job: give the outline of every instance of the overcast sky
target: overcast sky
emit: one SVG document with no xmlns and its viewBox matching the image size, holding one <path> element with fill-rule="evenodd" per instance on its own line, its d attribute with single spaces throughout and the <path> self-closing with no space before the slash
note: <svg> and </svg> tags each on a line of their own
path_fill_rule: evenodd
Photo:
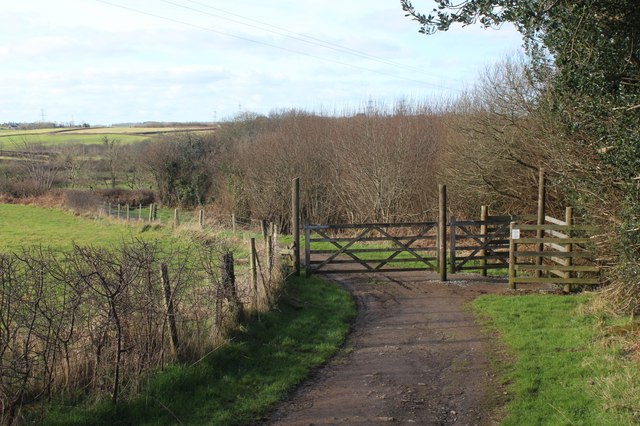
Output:
<svg viewBox="0 0 640 426">
<path fill-rule="evenodd" d="M 515 29 L 505 27 L 498 31 L 471 27 L 430 36 L 418 34 L 418 24 L 405 17 L 398 0 L 235 0 L 25 0 L 4 2 L 0 11 L 0 121 L 46 121 L 100 124 L 147 121 L 201 121 L 224 120 L 246 111 L 264 114 L 277 110 L 296 108 L 330 113 L 361 108 L 371 101 L 389 105 L 401 99 L 416 102 L 456 95 L 462 88 L 471 84 L 483 68 L 520 50 L 521 40 Z M 433 4 L 428 0 L 414 0 L 414 5 L 427 13 Z"/>
</svg>

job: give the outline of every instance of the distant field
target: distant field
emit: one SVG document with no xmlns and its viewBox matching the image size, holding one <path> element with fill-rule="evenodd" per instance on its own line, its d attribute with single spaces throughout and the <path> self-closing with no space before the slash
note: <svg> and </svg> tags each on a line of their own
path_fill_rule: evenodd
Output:
<svg viewBox="0 0 640 426">
<path fill-rule="evenodd" d="M 63 128 L 28 130 L 7 130 L 0 129 L 0 149 L 14 149 L 16 145 L 26 142 L 48 146 L 94 144 L 100 144 L 106 135 L 111 139 L 118 139 L 124 144 L 134 143 L 146 140 L 152 135 L 169 133 L 190 132 L 196 131 L 203 132 L 213 131 L 217 127 L 107 127 L 85 128 Z"/>
<path fill-rule="evenodd" d="M 21 247 L 42 245 L 58 249 L 70 248 L 73 242 L 84 245 L 105 246 L 116 245 L 120 242 L 142 237 L 151 239 L 169 238 L 171 233 L 166 228 L 150 229 L 142 234 L 143 224 L 127 225 L 100 218 L 94 219 L 77 216 L 60 210 L 26 205 L 0 204 L 0 251 L 18 251 Z"/>
<path fill-rule="evenodd" d="M 21 145 L 25 143 L 32 144 L 37 144 L 49 147 L 68 145 L 86 145 L 101 144 L 105 135 L 112 139 L 116 139 L 125 144 L 140 142 L 150 138 L 147 136 L 120 134 L 80 134 L 58 133 L 43 134 L 21 135 L 3 136 L 0 132 L 0 148 L 5 150 L 20 149 Z"/>
</svg>

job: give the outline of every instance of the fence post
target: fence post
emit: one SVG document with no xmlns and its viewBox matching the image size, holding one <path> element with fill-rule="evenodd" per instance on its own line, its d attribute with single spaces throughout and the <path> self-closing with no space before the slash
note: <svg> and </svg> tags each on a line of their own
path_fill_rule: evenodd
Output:
<svg viewBox="0 0 640 426">
<path fill-rule="evenodd" d="M 449 267 L 452 274 L 456 272 L 456 245 L 455 247 L 456 241 L 456 224 L 455 217 L 452 217 L 450 221 L 450 228 L 449 230 L 450 234 Z"/>
<path fill-rule="evenodd" d="M 257 312 L 258 308 L 258 299 L 257 276 L 257 262 L 256 243 L 255 238 L 251 238 L 250 241 L 250 284 L 254 294 L 254 308 Z"/>
<path fill-rule="evenodd" d="M 179 216 L 179 212 L 178 208 L 175 208 L 174 211 L 174 226 L 177 227 L 180 225 Z"/>
<path fill-rule="evenodd" d="M 149 222 L 152 222 L 153 220 L 153 215 L 154 203 L 151 203 L 149 206 Z"/>
<path fill-rule="evenodd" d="M 120 219 L 121 213 L 121 207 L 118 201 L 117 210 L 117 218 Z"/>
<path fill-rule="evenodd" d="M 110 201 L 109 203 L 108 216 L 111 216 L 112 214 L 112 204 Z"/>
<path fill-rule="evenodd" d="M 545 192 L 546 188 L 545 175 L 544 169 L 541 167 L 539 170 L 538 200 L 537 217 L 537 225 L 544 225 L 545 221 Z M 541 239 L 544 235 L 544 231 L 540 229 L 536 231 L 536 238 Z M 544 251 L 544 244 L 540 242 L 537 246 L 537 251 L 540 252 Z M 543 261 L 543 257 L 539 256 L 536 259 L 536 265 L 541 266 Z M 535 277 L 540 278 L 542 271 L 539 269 L 535 271 Z"/>
<path fill-rule="evenodd" d="M 205 210 L 201 209 L 199 211 L 199 224 L 201 228 L 204 228 L 204 211 Z"/>
<path fill-rule="evenodd" d="M 488 228 L 486 223 L 488 215 L 488 206 L 484 205 L 481 208 L 481 217 L 480 215 L 481 224 L 480 228 L 481 240 L 483 245 L 487 243 L 487 236 L 486 238 Z M 482 258 L 480 261 L 481 273 L 482 276 L 485 277 L 487 276 L 487 259 L 485 259 L 486 254 L 486 250 L 484 247 L 479 253 Z"/>
<path fill-rule="evenodd" d="M 232 252 L 228 252 L 223 254 L 220 262 L 221 282 L 224 290 L 225 296 L 231 305 L 233 317 L 235 321 L 241 321 L 243 316 L 242 306 L 239 300 L 237 293 L 234 266 L 234 258 Z"/>
<path fill-rule="evenodd" d="M 516 258 L 516 244 L 513 237 L 513 233 L 514 227 L 516 223 L 514 222 L 510 222 L 509 241 L 509 287 L 512 289 L 516 289 L 516 285 L 515 281 L 516 275 L 516 270 L 515 266 Z"/>
<path fill-rule="evenodd" d="M 293 238 L 293 252 L 294 274 L 296 276 L 300 276 L 300 221 L 300 180 L 298 177 L 293 179 L 292 194 L 292 212 L 291 223 Z"/>
<path fill-rule="evenodd" d="M 565 212 L 565 223 L 569 226 L 573 225 L 573 211 L 572 207 L 566 207 Z M 565 284 L 563 287 L 563 293 L 571 293 L 571 284 Z M 573 252 L 573 244 L 567 244 L 567 250 L 569 253 Z M 567 266 L 571 266 L 573 264 L 573 260 L 570 256 L 567 259 Z M 572 279 L 572 272 L 567 270 L 567 277 Z M 571 237 L 571 232 L 567 230 L 567 234 Z"/>
<path fill-rule="evenodd" d="M 266 242 L 267 252 L 267 264 L 269 276 L 271 277 L 272 273 L 273 265 L 273 239 L 272 235 L 268 235 L 267 238 Z"/>
<path fill-rule="evenodd" d="M 311 232 L 309 226 L 305 227 L 305 275 L 307 278 L 311 276 L 312 272 L 310 255 L 311 251 L 310 248 Z"/>
<path fill-rule="evenodd" d="M 130 219 L 130 206 L 128 203 L 126 206 L 126 219 L 128 223 Z"/>
<path fill-rule="evenodd" d="M 235 213 L 232 213 L 231 217 L 232 227 L 232 231 L 235 235 L 236 229 L 236 218 Z"/>
<path fill-rule="evenodd" d="M 139 206 L 138 221 L 141 221 L 142 219 L 142 205 L 140 202 Z"/>
<path fill-rule="evenodd" d="M 173 296 L 171 291 L 168 273 L 167 264 L 163 262 L 161 265 L 161 270 L 162 282 L 164 293 L 165 308 L 166 308 L 170 334 L 170 345 L 172 353 L 175 357 L 179 343 L 173 303 Z"/>
<path fill-rule="evenodd" d="M 446 210 L 447 206 L 446 193 L 446 185 L 439 185 L 439 204 L 438 227 L 438 266 L 440 274 L 440 281 L 447 281 L 446 248 L 446 230 L 447 214 Z"/>
<path fill-rule="evenodd" d="M 263 239 L 263 241 L 265 241 L 267 240 L 268 232 L 268 224 L 267 220 L 262 219 L 260 223 L 261 225 L 261 231 Z"/>
</svg>

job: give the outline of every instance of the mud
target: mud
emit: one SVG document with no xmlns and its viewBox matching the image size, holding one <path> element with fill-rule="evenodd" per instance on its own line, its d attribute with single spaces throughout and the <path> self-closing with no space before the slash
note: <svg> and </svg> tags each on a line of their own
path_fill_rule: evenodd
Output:
<svg viewBox="0 0 640 426">
<path fill-rule="evenodd" d="M 263 424 L 274 425 L 316 425 L 355 424 L 372 425 L 393 423 L 428 425 L 490 425 L 498 423 L 507 396 L 490 361 L 496 344 L 492 337 L 483 331 L 466 304 L 483 293 L 511 293 L 504 281 L 468 276 L 452 276 L 448 283 L 440 283 L 435 275 L 422 272 L 379 275 L 334 275 L 329 277 L 345 287 L 357 301 L 359 314 L 344 348 L 329 364 L 316 372 L 285 401 L 270 414 Z"/>
</svg>

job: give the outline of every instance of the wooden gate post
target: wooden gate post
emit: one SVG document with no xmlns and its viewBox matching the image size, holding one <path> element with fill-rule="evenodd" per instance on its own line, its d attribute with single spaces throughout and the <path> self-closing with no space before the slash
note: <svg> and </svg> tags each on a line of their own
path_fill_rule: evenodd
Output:
<svg viewBox="0 0 640 426">
<path fill-rule="evenodd" d="M 480 231 L 482 244 L 487 244 L 487 236 L 486 238 L 488 228 L 486 224 L 487 219 L 488 215 L 488 206 L 484 205 L 481 208 L 481 214 L 480 218 L 481 222 Z M 487 259 L 485 258 L 486 254 L 486 250 L 484 247 L 479 253 L 482 258 L 480 261 L 481 273 L 482 276 L 485 277 L 487 276 Z"/>
<path fill-rule="evenodd" d="M 572 207 L 566 207 L 565 212 L 565 224 L 569 226 L 573 225 L 573 211 Z M 565 284 L 563 287 L 563 293 L 571 293 L 571 284 Z M 566 249 L 570 254 L 573 250 L 573 244 L 567 244 Z M 567 257 L 567 266 L 571 266 L 574 260 L 570 257 Z M 572 272 L 567 270 L 567 278 L 572 278 Z M 568 231 L 569 237 L 571 237 L 570 231 Z"/>
<path fill-rule="evenodd" d="M 537 219 L 537 225 L 544 225 L 545 221 L 545 192 L 546 188 L 545 173 L 543 168 L 539 168 L 539 173 L 538 200 Z M 540 229 L 536 231 L 536 238 L 541 239 L 544 235 L 544 231 Z M 539 243 L 537 247 L 537 252 L 542 252 L 544 249 L 544 243 Z M 543 258 L 540 256 L 536 258 L 536 265 L 542 265 Z M 538 269 L 535 272 L 535 277 L 540 278 L 542 270 Z"/>
<path fill-rule="evenodd" d="M 179 216 L 179 211 L 176 207 L 176 209 L 174 209 L 174 227 L 178 227 L 180 225 Z"/>
<path fill-rule="evenodd" d="M 446 189 L 446 185 L 439 185 L 439 204 L 438 227 L 438 267 L 440 274 L 440 281 L 447 281 L 447 274 L 446 251 L 447 247 L 446 238 L 447 210 Z"/>
<path fill-rule="evenodd" d="M 300 276 L 300 205 L 300 180 L 298 177 L 293 179 L 292 194 L 292 211 L 291 224 L 293 239 L 293 258 L 294 276 Z"/>
<path fill-rule="evenodd" d="M 201 228 L 204 228 L 204 209 L 200 209 L 199 212 L 199 224 Z"/>
<path fill-rule="evenodd" d="M 516 285 L 515 281 L 516 275 L 516 267 L 515 263 L 517 258 L 516 255 L 516 244 L 513 237 L 513 232 L 516 222 L 510 222 L 509 235 L 509 272 L 508 276 L 509 282 L 509 287 L 512 289 L 516 289 Z"/>
</svg>

